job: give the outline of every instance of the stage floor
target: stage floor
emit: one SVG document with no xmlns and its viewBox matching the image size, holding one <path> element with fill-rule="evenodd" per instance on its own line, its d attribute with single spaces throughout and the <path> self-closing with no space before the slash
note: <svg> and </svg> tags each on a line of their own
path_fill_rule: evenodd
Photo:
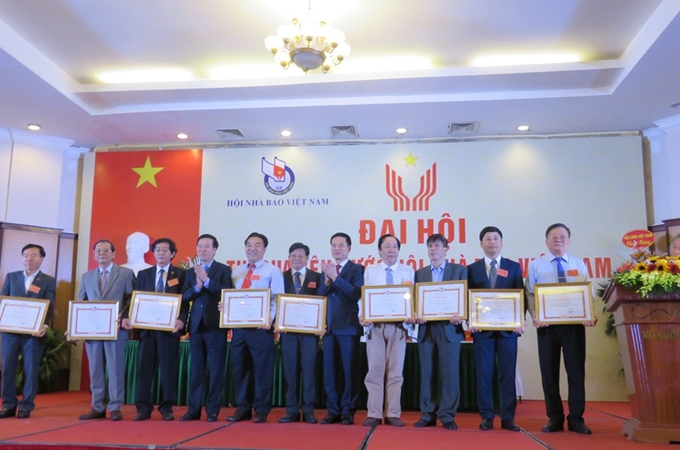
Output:
<svg viewBox="0 0 680 450">
<path fill-rule="evenodd" d="M 190 422 L 164 422 L 156 411 L 149 421 L 134 422 L 135 409 L 134 405 L 125 405 L 122 410 L 124 416 L 122 422 L 113 422 L 107 419 L 81 422 L 76 416 L 88 412 L 91 398 L 85 392 L 62 392 L 38 396 L 36 409 L 29 419 L 8 418 L 0 420 L 0 450 L 19 447 L 23 450 L 64 448 L 101 450 L 109 448 L 202 449 L 212 448 L 231 449 L 312 449 L 367 450 L 405 448 L 447 449 L 453 447 L 479 449 L 579 449 L 616 450 L 639 449 L 680 449 L 680 446 L 643 444 L 630 441 L 620 433 L 624 420 L 630 417 L 629 403 L 589 402 L 586 406 L 585 423 L 594 431 L 592 436 L 583 436 L 571 432 L 543 433 L 539 430 L 546 422 L 543 401 L 525 401 L 517 407 L 516 421 L 523 431 L 514 433 L 499 429 L 500 423 L 497 417 L 493 431 L 478 430 L 480 419 L 477 413 L 460 413 L 455 417 L 459 428 L 456 432 L 447 430 L 440 426 L 422 429 L 413 428 L 413 423 L 419 419 L 419 412 L 409 411 L 401 415 L 407 427 L 399 428 L 381 425 L 373 429 L 361 426 L 367 411 L 357 411 L 354 426 L 294 423 L 290 424 L 278 424 L 277 419 L 285 414 L 283 407 L 273 409 L 266 424 L 256 424 L 250 421 L 233 424 L 225 421 L 226 416 L 234 412 L 234 408 L 223 408 L 218 422 L 208 424 L 205 420 Z M 186 412 L 186 407 L 177 407 L 174 414 L 178 418 Z M 325 416 L 326 410 L 316 410 L 317 419 Z"/>
</svg>

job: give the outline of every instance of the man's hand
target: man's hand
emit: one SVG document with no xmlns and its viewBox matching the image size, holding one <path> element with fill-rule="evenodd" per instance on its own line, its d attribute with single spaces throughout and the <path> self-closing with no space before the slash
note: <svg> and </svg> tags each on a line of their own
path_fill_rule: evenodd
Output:
<svg viewBox="0 0 680 450">
<path fill-rule="evenodd" d="M 450 324 L 457 325 L 461 323 L 460 316 L 457 314 L 453 314 L 450 320 Z"/>
<path fill-rule="evenodd" d="M 273 318 L 271 319 L 270 319 L 267 325 L 263 325 L 258 327 L 258 329 L 260 329 L 269 330 L 271 327 L 273 322 Z"/>
<path fill-rule="evenodd" d="M 549 326 L 549 324 L 547 323 L 538 321 L 536 318 L 532 318 L 533 323 L 536 328 L 541 328 Z"/>
<path fill-rule="evenodd" d="M 47 324 L 46 326 L 45 324 L 42 329 L 38 332 L 33 334 L 32 336 L 35 337 L 40 338 L 44 336 L 45 335 L 48 328 Z"/>
<path fill-rule="evenodd" d="M 338 274 L 335 266 L 331 264 L 325 263 L 327 262 L 322 262 L 321 265 L 321 271 L 325 274 L 326 278 L 326 283 L 329 284 L 337 278 Z"/>
<path fill-rule="evenodd" d="M 180 320 L 176 320 L 175 327 L 173 332 L 175 332 L 175 333 L 183 329 L 184 327 L 184 323 Z"/>
<path fill-rule="evenodd" d="M 132 329 L 132 325 L 131 327 L 130 323 L 129 319 L 125 318 L 127 319 L 122 319 L 121 323 L 121 327 L 126 330 L 130 330 Z"/>
<path fill-rule="evenodd" d="M 194 266 L 197 282 L 197 287 L 200 284 L 201 289 L 203 285 L 208 277 L 208 275 L 202 265 L 199 264 Z"/>
<path fill-rule="evenodd" d="M 593 320 L 583 322 L 583 325 L 587 327 L 596 327 L 598 320 L 596 316 Z"/>
</svg>

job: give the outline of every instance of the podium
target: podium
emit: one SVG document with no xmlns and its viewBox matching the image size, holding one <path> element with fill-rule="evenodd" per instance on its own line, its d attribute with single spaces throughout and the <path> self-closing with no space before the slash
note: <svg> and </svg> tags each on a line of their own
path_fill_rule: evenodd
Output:
<svg viewBox="0 0 680 450">
<path fill-rule="evenodd" d="M 606 310 L 613 313 L 624 369 L 632 414 L 632 418 L 625 422 L 620 433 L 632 440 L 651 443 L 663 443 L 680 442 L 680 295 L 667 295 L 651 298 L 644 298 L 629 288 L 611 284 L 603 297 L 606 306 Z"/>
</svg>

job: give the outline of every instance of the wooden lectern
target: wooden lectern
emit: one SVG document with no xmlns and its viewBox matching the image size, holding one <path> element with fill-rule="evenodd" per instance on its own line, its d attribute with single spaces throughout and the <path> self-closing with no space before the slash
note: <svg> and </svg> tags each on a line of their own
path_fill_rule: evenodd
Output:
<svg viewBox="0 0 680 450">
<path fill-rule="evenodd" d="M 654 443 L 680 443 L 680 295 L 667 295 L 651 298 L 644 298 L 632 290 L 622 286 L 611 284 L 603 297 L 607 311 L 614 313 L 615 322 L 629 396 L 632 418 L 625 422 L 621 433 L 636 441 Z"/>
</svg>

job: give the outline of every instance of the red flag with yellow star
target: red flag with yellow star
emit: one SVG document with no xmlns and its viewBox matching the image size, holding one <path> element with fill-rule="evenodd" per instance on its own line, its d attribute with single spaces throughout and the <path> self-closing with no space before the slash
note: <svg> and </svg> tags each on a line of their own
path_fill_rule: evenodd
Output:
<svg viewBox="0 0 680 450">
<path fill-rule="evenodd" d="M 170 237 L 176 244 L 179 251 L 171 263 L 178 265 L 180 261 L 195 256 L 196 242 L 199 231 L 202 164 L 202 150 L 180 150 L 176 151 L 103 152 L 96 154 L 91 225 L 90 248 L 100 239 L 107 239 L 113 242 L 116 249 L 115 263 L 121 265 L 127 262 L 126 242 L 131 233 L 139 232 L 148 236 L 151 242 L 160 237 Z M 149 250 L 143 257 L 148 264 L 156 264 L 152 254 Z M 97 265 L 91 256 L 89 264 L 90 270 Z"/>
</svg>

